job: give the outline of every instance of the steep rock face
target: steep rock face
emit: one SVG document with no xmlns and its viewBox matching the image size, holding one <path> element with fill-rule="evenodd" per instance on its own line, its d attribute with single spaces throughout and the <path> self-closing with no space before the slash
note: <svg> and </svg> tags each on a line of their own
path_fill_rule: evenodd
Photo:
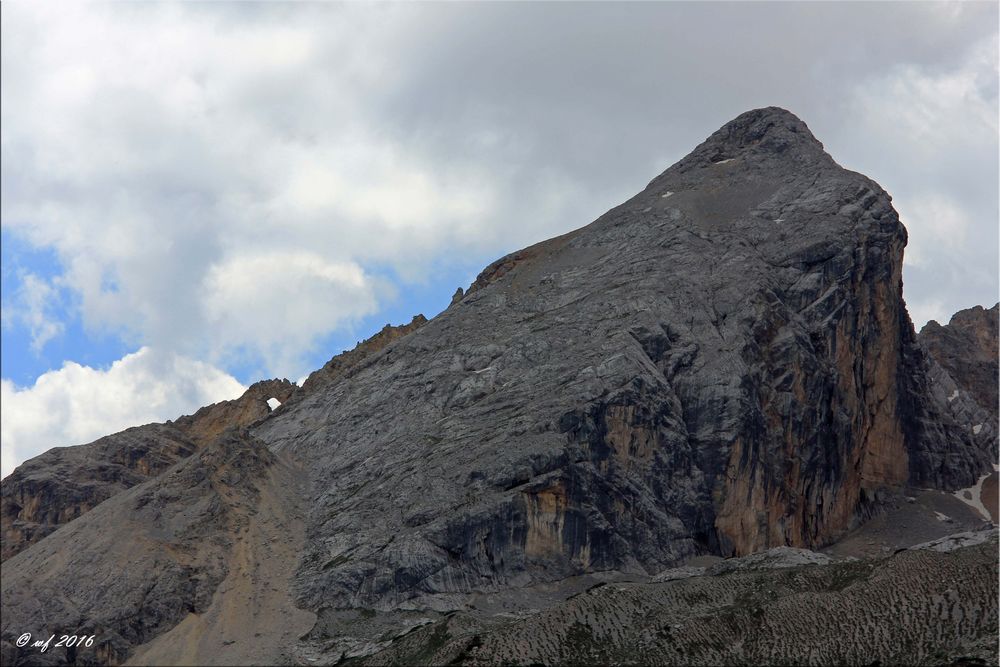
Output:
<svg viewBox="0 0 1000 667">
<path fill-rule="evenodd" d="M 447 606 L 458 594 L 606 569 L 654 572 L 695 553 L 742 554 L 777 545 L 814 546 L 828 543 L 874 511 L 879 491 L 930 478 L 943 485 L 971 485 L 985 463 L 969 438 L 926 400 L 927 376 L 901 296 L 901 264 L 906 235 L 886 193 L 871 180 L 838 167 L 799 119 L 781 109 L 751 111 L 728 124 L 639 194 L 586 227 L 495 261 L 443 314 L 353 366 L 348 379 L 334 379 L 254 429 L 272 447 L 311 458 L 314 481 L 308 540 L 298 583 L 303 606 L 395 606 L 413 598 Z M 954 464 L 945 471 L 935 457 L 946 452 Z"/>
<path fill-rule="evenodd" d="M 973 400 L 992 417 L 991 421 L 996 424 L 998 417 L 998 374 L 1000 370 L 998 363 L 998 351 L 1000 303 L 988 309 L 979 306 L 956 312 L 945 327 L 932 319 L 922 328 L 918 336 L 919 343 L 948 374 L 960 390 L 970 395 Z"/>
<path fill-rule="evenodd" d="M 996 490 L 998 474 L 990 468 L 997 463 L 998 453 L 998 324 L 999 304 L 988 310 L 980 306 L 960 311 L 954 315 L 948 325 L 943 326 L 932 320 L 925 325 L 918 336 L 919 349 L 913 356 L 924 367 L 927 383 L 920 391 L 922 398 L 917 422 L 925 431 L 928 445 L 922 453 L 919 484 L 954 490 L 972 486 L 955 479 L 954 471 L 971 467 L 979 478 L 977 487 L 981 486 L 983 506 L 996 522 L 997 513 Z M 946 442 L 961 440 L 969 442 L 962 450 L 966 456 L 957 456 L 953 448 L 939 444 L 942 439 Z M 965 491 L 977 501 L 980 488 Z M 943 438 L 938 434 L 946 430 L 950 432 Z"/>
<path fill-rule="evenodd" d="M 82 446 L 54 448 L 22 464 L 0 483 L 0 535 L 2 539 L 2 559 L 5 560 L 111 497 L 157 475 L 207 444 L 227 429 L 248 426 L 268 415 L 271 410 L 266 401 L 273 397 L 283 402 L 291 396 L 296 387 L 287 380 L 270 380 L 255 383 L 238 399 L 213 404 L 172 422 L 135 427 Z"/>
<path fill-rule="evenodd" d="M 921 344 L 907 344 L 906 360 L 910 381 L 903 389 L 908 410 L 906 424 L 918 446 L 912 450 L 911 481 L 916 486 L 936 488 L 951 491 L 972 486 L 978 478 L 990 472 L 998 457 L 998 430 L 995 412 L 980 404 L 970 387 L 977 386 L 984 395 L 989 393 L 988 388 L 977 383 L 996 371 L 996 361 L 989 358 L 990 340 L 985 336 L 976 341 L 971 337 L 946 335 L 949 343 L 942 345 L 934 341 L 933 326 L 929 346 L 955 370 L 958 380 Z M 962 355 L 977 359 L 987 372 L 979 370 L 976 362 L 959 362 L 955 358 Z"/>
</svg>

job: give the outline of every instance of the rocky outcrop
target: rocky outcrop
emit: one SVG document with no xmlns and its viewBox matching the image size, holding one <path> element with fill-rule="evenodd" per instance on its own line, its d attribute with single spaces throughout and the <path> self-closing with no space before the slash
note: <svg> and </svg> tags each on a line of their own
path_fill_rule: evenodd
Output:
<svg viewBox="0 0 1000 667">
<path fill-rule="evenodd" d="M 105 437 L 87 445 L 53 449 L 18 466 L 0 485 L 0 520 L 2 524 L 2 554 L 4 561 L 53 532 L 60 526 L 78 518 L 109 498 L 158 474 L 197 451 L 197 445 L 180 430 L 168 424 L 150 424 Z"/>
<path fill-rule="evenodd" d="M 173 424 L 199 446 L 208 444 L 228 429 L 250 426 L 268 416 L 273 411 L 267 401 L 272 398 L 283 404 L 289 400 L 298 388 L 287 379 L 273 379 L 258 382 L 252 385 L 248 389 L 239 399 L 217 403 L 200 409 L 192 415 L 178 418 Z"/>
<path fill-rule="evenodd" d="M 929 474 L 919 481 L 936 488 L 959 489 L 974 506 L 978 504 L 995 523 L 998 515 L 996 494 L 998 474 L 995 469 L 998 460 L 1000 436 L 998 422 L 998 319 L 1000 303 L 989 309 L 978 306 L 960 311 L 954 315 L 948 325 L 943 326 L 932 320 L 923 327 L 918 337 L 920 352 L 916 355 L 925 369 L 928 382 L 921 392 L 923 399 L 921 417 L 917 422 L 927 431 L 930 446 L 926 448 L 922 470 Z M 974 453 L 971 463 L 969 456 L 957 457 L 952 447 L 934 446 L 934 434 L 948 428 L 953 434 L 945 440 L 963 439 L 969 443 L 962 451 Z M 954 479 L 954 470 L 971 467 L 978 478 L 976 484 L 961 483 Z"/>
<path fill-rule="evenodd" d="M 194 415 L 182 417 L 173 422 L 135 427 L 82 446 L 54 448 L 18 466 L 0 485 L 0 534 L 2 538 L 2 559 L 5 560 L 46 536 L 62 525 L 81 516 L 112 496 L 156 476 L 211 442 L 228 429 L 248 426 L 267 416 L 272 411 L 266 402 L 270 397 L 285 402 L 297 387 L 287 380 L 269 380 L 255 383 L 238 399 L 218 403 L 201 408 Z"/>
<path fill-rule="evenodd" d="M 996 418 L 967 390 L 968 380 L 957 381 L 922 345 L 908 345 L 906 364 L 912 381 L 904 388 L 909 417 L 905 423 L 911 431 L 912 441 L 920 444 L 911 451 L 911 481 L 914 485 L 952 491 L 973 486 L 978 479 L 992 471 L 998 456 L 998 429 Z M 969 348 L 970 357 L 980 354 L 974 346 Z M 984 356 L 982 364 L 997 366 L 986 361 Z"/>
<path fill-rule="evenodd" d="M 306 393 L 314 391 L 349 374 L 351 370 L 359 366 L 367 359 L 393 342 L 403 337 L 427 323 L 427 319 L 421 314 L 414 316 L 409 324 L 395 326 L 388 324 L 380 331 L 373 336 L 358 343 L 354 349 L 344 352 L 332 358 L 320 369 L 310 374 L 307 379 L 303 382 L 302 389 Z"/>
<path fill-rule="evenodd" d="M 968 394 L 978 405 L 990 415 L 993 425 L 998 421 L 998 375 L 1000 371 L 998 344 L 998 321 L 1000 317 L 1000 303 L 988 309 L 978 306 L 956 312 L 945 327 L 932 319 L 922 328 L 918 336 L 919 343 L 950 377 L 960 391 Z"/>
</svg>

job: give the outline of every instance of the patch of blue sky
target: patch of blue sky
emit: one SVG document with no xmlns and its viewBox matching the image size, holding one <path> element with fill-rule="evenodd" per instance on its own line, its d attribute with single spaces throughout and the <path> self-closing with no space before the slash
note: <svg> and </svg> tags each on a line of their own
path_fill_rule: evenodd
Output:
<svg viewBox="0 0 1000 667">
<path fill-rule="evenodd" d="M 31 386 L 42 373 L 62 367 L 64 361 L 72 361 L 97 368 L 106 368 L 113 362 L 135 349 L 116 335 L 104 332 L 97 333 L 84 330 L 76 299 L 65 289 L 61 289 L 50 305 L 49 316 L 62 324 L 62 330 L 50 339 L 39 349 L 33 349 L 31 329 L 15 314 L 19 308 L 19 291 L 26 275 L 33 275 L 49 283 L 63 273 L 63 268 L 56 253 L 52 249 L 35 247 L 8 228 L 2 228 L 0 232 L 0 299 L 5 314 L 3 327 L 0 331 L 0 375 L 20 386 Z"/>
</svg>

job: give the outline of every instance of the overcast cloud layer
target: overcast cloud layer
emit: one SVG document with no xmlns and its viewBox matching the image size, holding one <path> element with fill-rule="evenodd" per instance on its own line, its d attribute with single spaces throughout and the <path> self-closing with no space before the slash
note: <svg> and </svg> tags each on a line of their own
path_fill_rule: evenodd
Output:
<svg viewBox="0 0 1000 667">
<path fill-rule="evenodd" d="M 64 337 L 75 317 L 93 334 L 113 334 L 140 351 L 105 370 L 68 365 L 44 373 L 32 387 L 3 383 L 3 475 L 21 460 L 55 445 L 74 444 L 135 422 L 172 418 L 242 389 L 231 374 L 250 363 L 270 375 L 297 378 L 339 350 L 322 350 L 320 341 L 384 310 L 443 267 L 463 266 L 469 257 L 492 257 L 583 225 L 634 193 L 726 121 L 750 108 L 778 104 L 800 115 L 839 163 L 869 175 L 889 191 L 910 233 L 904 276 L 906 298 L 916 324 L 997 299 L 998 139 L 997 4 L 659 4 L 205 5 L 4 3 L 2 15 L 2 226 L 34 247 L 51 249 L 59 264 L 48 272 L 20 270 L 16 287 L 3 293 L 3 330 L 28 332 L 27 356 Z M 134 387 L 88 413 L 83 399 L 118 386 Z"/>
</svg>

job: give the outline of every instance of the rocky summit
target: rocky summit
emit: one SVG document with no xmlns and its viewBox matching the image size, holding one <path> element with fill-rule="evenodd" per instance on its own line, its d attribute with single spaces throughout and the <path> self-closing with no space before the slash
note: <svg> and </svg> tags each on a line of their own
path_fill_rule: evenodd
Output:
<svg viewBox="0 0 1000 667">
<path fill-rule="evenodd" d="M 797 116 L 774 107 L 747 112 L 728 123 L 633 197 L 583 228 L 515 252 L 491 264 L 437 316 L 386 329 L 318 369 L 301 388 L 277 380 L 259 384 L 242 398 L 166 424 L 139 427 L 80 447 L 56 449 L 22 465 L 3 482 L 3 664 L 451 664 L 847 664 L 996 661 L 996 537 L 976 503 L 998 456 L 996 412 L 996 307 L 915 333 L 902 298 L 902 259 L 907 236 L 887 193 L 870 179 L 840 167 Z M 94 647 L 39 651 L 14 643 L 24 632 L 96 635 Z M 937 550 L 906 548 L 964 530 L 973 536 Z"/>
</svg>

